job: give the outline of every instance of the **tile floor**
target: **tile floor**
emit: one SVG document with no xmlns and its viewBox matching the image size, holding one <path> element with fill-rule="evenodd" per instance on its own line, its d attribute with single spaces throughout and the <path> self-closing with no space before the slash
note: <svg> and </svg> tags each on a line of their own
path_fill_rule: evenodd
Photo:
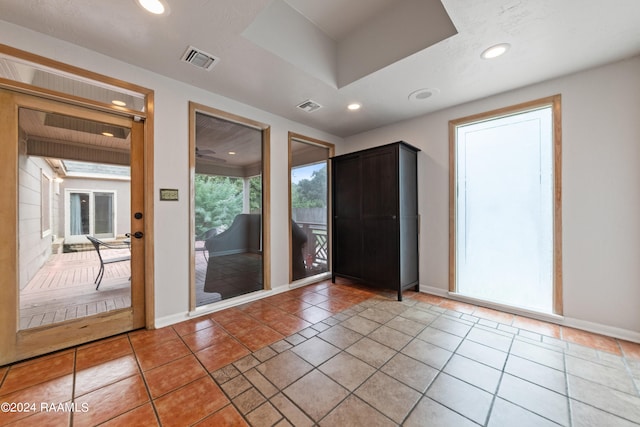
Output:
<svg viewBox="0 0 640 427">
<path fill-rule="evenodd" d="M 77 426 L 101 425 L 226 426 L 395 426 L 625 426 L 640 425 L 640 345 L 415 292 L 407 292 L 403 302 L 394 301 L 394 295 L 348 284 L 322 282 L 154 331 L 137 331 L 8 366 L 0 367 L 0 402 L 15 402 L 31 412 L 0 412 L 0 425 Z"/>
</svg>

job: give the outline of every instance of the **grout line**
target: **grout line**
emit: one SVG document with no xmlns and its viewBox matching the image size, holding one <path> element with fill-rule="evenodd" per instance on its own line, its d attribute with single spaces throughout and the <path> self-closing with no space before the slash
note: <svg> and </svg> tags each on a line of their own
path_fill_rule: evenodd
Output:
<svg viewBox="0 0 640 427">
<path fill-rule="evenodd" d="M 139 374 L 141 377 L 147 393 L 151 407 L 154 413 L 158 425 L 161 425 L 160 418 L 156 407 L 144 373 L 139 361 L 135 348 L 131 341 L 130 332 L 125 335 L 130 346 L 139 371 Z M 122 414 L 119 414 L 115 417 L 125 414 L 145 405 L 143 404 Z"/>
</svg>

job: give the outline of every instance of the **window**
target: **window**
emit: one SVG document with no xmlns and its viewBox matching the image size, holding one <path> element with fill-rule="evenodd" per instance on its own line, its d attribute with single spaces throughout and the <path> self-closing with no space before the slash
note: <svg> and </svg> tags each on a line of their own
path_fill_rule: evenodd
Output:
<svg viewBox="0 0 640 427">
<path fill-rule="evenodd" d="M 193 233 L 190 308 L 194 310 L 227 299 L 269 288 L 268 213 L 268 177 L 269 129 L 267 125 L 194 103 L 190 103 L 190 158 L 193 200 L 191 222 Z"/>
<path fill-rule="evenodd" d="M 86 242 L 84 236 L 89 235 L 94 236 L 100 239 L 107 239 L 116 237 L 114 224 L 116 211 L 115 207 L 116 193 L 112 191 L 74 190 L 65 190 L 65 201 L 66 210 L 65 221 L 66 235 L 65 242 L 68 243 Z"/>
<path fill-rule="evenodd" d="M 289 132 L 290 210 L 291 227 L 290 234 L 290 281 L 295 281 L 313 277 L 317 277 L 329 271 L 329 243 L 328 221 L 328 175 L 329 159 L 333 154 L 334 148 L 332 144 Z"/>
<path fill-rule="evenodd" d="M 452 205 L 450 253 L 451 273 L 450 291 L 479 299 L 546 313 L 561 313 L 561 271 L 560 140 L 560 96 L 550 98 L 450 122 L 451 156 L 451 201 Z"/>
</svg>

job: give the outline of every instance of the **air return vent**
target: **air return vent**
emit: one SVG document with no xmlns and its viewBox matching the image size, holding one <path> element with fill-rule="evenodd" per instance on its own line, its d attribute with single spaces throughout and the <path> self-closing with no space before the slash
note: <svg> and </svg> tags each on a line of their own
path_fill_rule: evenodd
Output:
<svg viewBox="0 0 640 427">
<path fill-rule="evenodd" d="M 298 107 L 298 108 L 307 112 L 310 113 L 322 108 L 322 106 L 316 102 L 311 100 L 307 100 L 296 106 Z"/>
<path fill-rule="evenodd" d="M 189 63 L 199 68 L 209 71 L 219 62 L 219 58 L 207 53 L 192 46 L 189 46 L 182 57 L 182 61 Z"/>
</svg>

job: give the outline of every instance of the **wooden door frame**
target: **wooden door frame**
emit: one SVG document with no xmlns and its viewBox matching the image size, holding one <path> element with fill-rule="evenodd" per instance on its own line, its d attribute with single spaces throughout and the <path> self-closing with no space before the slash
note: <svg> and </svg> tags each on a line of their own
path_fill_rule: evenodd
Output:
<svg viewBox="0 0 640 427">
<path fill-rule="evenodd" d="M 189 311 L 193 313 L 196 309 L 195 274 L 195 259 L 196 253 L 194 244 L 195 224 L 195 174 L 196 158 L 195 154 L 196 142 L 196 113 L 200 113 L 261 131 L 262 137 L 262 231 L 263 251 L 262 255 L 263 277 L 263 290 L 271 290 L 271 253 L 270 202 L 271 198 L 270 185 L 270 154 L 271 126 L 264 123 L 191 101 L 189 101 L 189 195 L 190 199 L 189 216 L 190 249 L 189 254 Z"/>
<path fill-rule="evenodd" d="M 477 122 L 490 120 L 543 108 L 551 108 L 552 112 L 553 186 L 552 196 L 553 210 L 553 228 L 552 232 L 553 248 L 553 267 L 552 313 L 556 315 L 563 315 L 562 231 L 562 96 L 558 94 L 547 97 L 457 119 L 449 121 L 449 293 L 457 293 L 457 257 L 456 236 L 457 206 L 456 202 L 457 194 L 457 154 L 456 150 L 457 136 L 457 127 Z"/>
<path fill-rule="evenodd" d="M 330 219 L 331 205 L 331 162 L 328 160 L 335 155 L 335 144 L 313 138 L 297 133 L 289 131 L 288 134 L 288 224 L 292 224 L 292 214 L 291 173 L 293 162 L 292 143 L 295 141 L 324 148 L 328 150 L 327 167 L 327 253 L 328 272 L 322 274 L 330 275 L 332 270 L 331 259 L 331 223 Z M 293 277 L 293 262 L 292 258 L 293 248 L 293 240 L 291 227 L 288 225 L 289 263 L 289 283 L 294 282 Z M 324 275 L 313 281 L 325 280 Z M 308 278 L 303 278 L 298 281 L 303 281 Z"/>
<path fill-rule="evenodd" d="M 36 66 L 42 66 L 59 70 L 84 80 L 88 79 L 120 88 L 143 95 L 145 99 L 144 111 L 137 111 L 30 85 L 0 77 L 0 87 L 10 94 L 1 96 L 4 103 L 13 94 L 27 94 L 41 99 L 45 102 L 54 101 L 65 103 L 70 110 L 81 109 L 85 112 L 89 111 L 104 112 L 114 115 L 128 117 L 139 130 L 133 133 L 141 138 L 142 149 L 139 156 L 132 155 L 131 164 L 141 175 L 143 189 L 138 200 L 132 200 L 132 210 L 135 203 L 142 207 L 144 214 L 144 238 L 140 247 L 144 264 L 144 294 L 132 295 L 132 303 L 136 301 L 144 303 L 144 308 L 134 320 L 135 324 L 147 328 L 153 328 L 155 323 L 154 290 L 154 252 L 153 247 L 154 199 L 153 160 L 154 148 L 153 139 L 154 117 L 154 92 L 149 89 L 76 67 L 0 44 L 0 53 L 33 63 Z M 15 218 L 15 221 L 7 221 L 3 226 L 3 236 L 17 243 L 6 245 L 0 245 L 0 264 L 7 273 L 0 276 L 0 289 L 7 292 L 4 297 L 18 304 L 19 295 L 16 284 L 18 274 L 18 254 L 17 250 L 18 232 L 17 216 L 18 208 L 17 186 L 18 180 L 17 161 L 5 168 L 0 168 L 0 179 L 6 183 L 15 183 L 16 187 L 8 189 L 0 194 L 0 218 Z M 17 141 L 17 131 L 10 123 L 15 121 L 4 114 L 0 119 L 0 128 L 9 130 L 2 136 L 10 141 Z M 11 325 L 18 331 L 18 319 L 13 317 L 14 311 L 6 312 L 0 312 L 0 324 Z M 2 150 L 13 159 L 17 159 L 17 144 L 8 144 Z M 22 331 L 24 341 L 28 346 L 33 333 Z M 6 337 L 0 337 L 0 347 L 6 348 Z M 11 347 L 15 344 L 17 338 L 13 333 Z M 105 333 L 120 333 L 116 330 L 104 330 Z M 66 341 L 65 346 L 75 345 Z M 9 362 L 3 359 L 0 364 Z"/>
</svg>

